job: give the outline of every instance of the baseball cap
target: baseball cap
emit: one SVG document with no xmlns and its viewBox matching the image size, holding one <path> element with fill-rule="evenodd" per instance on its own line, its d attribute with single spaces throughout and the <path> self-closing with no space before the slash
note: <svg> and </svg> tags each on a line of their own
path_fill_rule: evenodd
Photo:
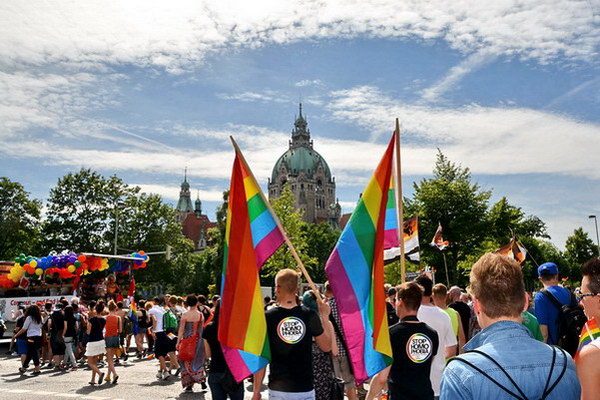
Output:
<svg viewBox="0 0 600 400">
<path fill-rule="evenodd" d="M 551 262 L 546 262 L 538 267 L 538 276 L 547 275 L 556 275 L 559 273 L 558 268 L 556 264 Z"/>
</svg>

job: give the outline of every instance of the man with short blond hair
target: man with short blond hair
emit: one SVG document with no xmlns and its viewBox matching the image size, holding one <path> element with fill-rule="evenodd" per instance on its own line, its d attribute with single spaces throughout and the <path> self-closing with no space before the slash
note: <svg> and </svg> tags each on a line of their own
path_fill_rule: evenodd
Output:
<svg viewBox="0 0 600 400">
<path fill-rule="evenodd" d="M 266 311 L 267 332 L 271 353 L 271 362 L 269 372 L 269 398 L 280 400 L 300 400 L 315 399 L 315 393 L 313 383 L 312 348 L 313 338 L 320 349 L 325 352 L 331 351 L 333 342 L 333 329 L 329 320 L 330 306 L 323 302 L 318 302 L 319 313 L 297 304 L 296 297 L 298 290 L 299 275 L 295 270 L 285 269 L 278 272 L 275 278 L 275 292 L 277 299 L 277 306 Z M 253 400 L 261 399 L 260 389 L 265 375 L 265 368 L 254 374 L 254 387 Z"/>
<path fill-rule="evenodd" d="M 529 399 L 579 399 L 580 389 L 573 361 L 568 353 L 560 349 L 549 346 L 534 339 L 529 331 L 521 322 L 521 312 L 525 309 L 526 297 L 521 267 L 516 261 L 494 253 L 487 253 L 473 265 L 470 276 L 470 291 L 473 298 L 473 307 L 482 330 L 463 347 L 467 353 L 452 359 L 444 371 L 441 386 L 441 399 L 493 399 L 508 398 L 507 393 L 512 394 L 510 398 Z"/>
</svg>

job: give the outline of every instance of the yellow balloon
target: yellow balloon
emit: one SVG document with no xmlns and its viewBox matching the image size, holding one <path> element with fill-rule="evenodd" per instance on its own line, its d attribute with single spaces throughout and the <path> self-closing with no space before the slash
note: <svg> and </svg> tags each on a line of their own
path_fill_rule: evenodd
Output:
<svg viewBox="0 0 600 400">
<path fill-rule="evenodd" d="M 35 260 L 31 260 L 33 261 L 29 261 L 31 262 L 29 263 L 31 267 L 36 268 L 37 266 L 37 261 Z"/>
<path fill-rule="evenodd" d="M 77 268 L 73 265 L 71 265 L 67 268 L 68 272 L 73 273 L 76 269 Z"/>
<path fill-rule="evenodd" d="M 20 263 L 16 263 L 15 262 L 14 267 L 21 267 Z"/>
<path fill-rule="evenodd" d="M 37 268 L 35 271 L 35 274 L 39 276 L 41 276 L 43 274 L 43 270 L 41 268 Z"/>
</svg>

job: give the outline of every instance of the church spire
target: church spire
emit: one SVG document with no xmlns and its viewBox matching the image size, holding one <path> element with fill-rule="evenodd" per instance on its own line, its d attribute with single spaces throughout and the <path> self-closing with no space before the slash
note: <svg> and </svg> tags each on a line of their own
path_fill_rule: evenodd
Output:
<svg viewBox="0 0 600 400">
<path fill-rule="evenodd" d="M 294 123 L 294 128 L 292 131 L 292 139 L 290 143 L 290 148 L 302 146 L 312 148 L 312 142 L 310 139 L 310 130 L 307 129 L 307 122 L 305 118 L 302 113 L 303 109 L 302 103 L 300 101 L 299 106 L 299 114 Z"/>
</svg>

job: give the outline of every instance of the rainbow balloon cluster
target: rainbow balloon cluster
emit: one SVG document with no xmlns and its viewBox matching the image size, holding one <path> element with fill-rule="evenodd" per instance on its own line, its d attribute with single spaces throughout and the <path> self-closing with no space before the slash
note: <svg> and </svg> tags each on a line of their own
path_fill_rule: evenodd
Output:
<svg viewBox="0 0 600 400">
<path fill-rule="evenodd" d="M 40 279 L 43 274 L 54 276 L 64 279 L 73 278 L 77 276 L 86 275 L 92 272 L 109 270 L 110 272 L 121 273 L 128 272 L 131 266 L 135 269 L 145 268 L 150 257 L 142 250 L 136 253 L 132 253 L 129 257 L 134 257 L 139 259 L 116 259 L 79 254 L 72 252 L 67 254 L 51 255 L 44 257 L 38 258 L 21 254 L 15 260 L 15 264 L 12 266 L 8 275 L 0 276 L 0 287 L 7 288 L 15 287 L 24 276 L 30 279 Z"/>
</svg>

